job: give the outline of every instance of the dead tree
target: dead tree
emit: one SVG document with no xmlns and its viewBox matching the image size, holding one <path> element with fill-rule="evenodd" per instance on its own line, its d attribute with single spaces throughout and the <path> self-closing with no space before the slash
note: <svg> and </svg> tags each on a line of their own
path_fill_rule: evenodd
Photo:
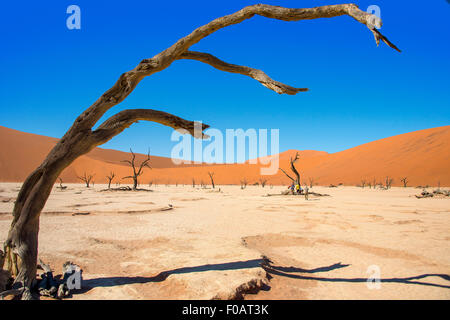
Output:
<svg viewBox="0 0 450 320">
<path fill-rule="evenodd" d="M 408 183 L 408 181 L 407 177 L 404 177 L 399 180 L 403 183 L 403 187 L 406 188 Z"/>
<path fill-rule="evenodd" d="M 390 189 L 392 184 L 394 180 L 395 179 L 388 177 L 390 176 L 386 176 L 385 183 L 385 187 L 386 189 Z"/>
<path fill-rule="evenodd" d="M 89 188 L 92 180 L 95 174 L 87 174 L 85 171 L 83 176 L 77 176 L 78 178 L 79 179 L 83 181 L 84 182 L 85 182 L 87 188 Z"/>
<path fill-rule="evenodd" d="M 111 183 L 115 176 L 115 173 L 111 171 L 109 175 L 106 176 L 106 177 L 108 181 L 108 189 L 110 189 Z"/>
<path fill-rule="evenodd" d="M 304 88 L 295 88 L 273 80 L 260 70 L 225 62 L 208 53 L 189 51 L 190 47 L 206 37 L 223 28 L 238 24 L 257 15 L 273 19 L 288 21 L 310 20 L 320 18 L 329 18 L 346 15 L 367 26 L 373 34 L 378 45 L 381 40 L 395 50 L 401 51 L 376 29 L 381 26 L 381 19 L 360 9 L 354 4 L 329 5 L 311 8 L 296 9 L 260 4 L 248 6 L 234 13 L 218 18 L 198 28 L 191 33 L 177 41 L 170 47 L 151 58 L 142 60 L 135 68 L 122 74 L 114 85 L 80 115 L 76 119 L 71 127 L 53 148 L 45 159 L 25 180 L 18 195 L 13 211 L 13 218 L 8 236 L 4 244 L 6 268 L 15 279 L 14 288 L 20 288 L 20 296 L 25 299 L 31 297 L 30 290 L 36 275 L 38 244 L 39 216 L 60 173 L 79 157 L 86 154 L 94 148 L 105 143 L 139 120 L 156 122 L 190 134 L 197 138 L 206 138 L 202 131 L 209 127 L 205 124 L 193 125 L 195 123 L 161 111 L 148 109 L 127 109 L 114 114 L 97 127 L 97 122 L 104 116 L 106 112 L 124 100 L 134 90 L 141 80 L 167 68 L 175 61 L 183 59 L 197 60 L 223 71 L 245 75 L 257 80 L 266 87 L 280 94 L 288 94 L 292 95 L 308 90 Z"/>
<path fill-rule="evenodd" d="M 211 183 L 213 190 L 215 187 L 214 180 L 213 175 L 214 177 L 214 172 L 208 172 L 209 177 L 210 177 Z"/>
<path fill-rule="evenodd" d="M 264 178 L 261 177 L 260 179 L 259 177 L 259 181 L 260 185 L 264 188 L 268 180 L 269 179 Z"/>
<path fill-rule="evenodd" d="M 67 186 L 63 186 L 62 184 L 63 182 L 62 178 L 58 178 L 60 183 L 59 187 L 57 187 L 61 189 L 59 190 L 63 190 L 67 188 Z"/>
<path fill-rule="evenodd" d="M 365 179 L 361 179 L 361 187 L 364 188 L 365 188 L 366 182 L 366 180 Z"/>
<path fill-rule="evenodd" d="M 289 175 L 281 168 L 279 168 L 291 181 L 292 179 L 293 184 L 295 185 L 299 184 L 297 185 L 301 186 L 300 175 L 298 171 L 295 166 L 295 162 L 299 159 L 299 155 L 298 152 L 297 152 L 294 158 L 290 157 L 290 165 L 291 171 L 295 174 L 296 178 L 296 179 L 293 178 Z"/>
<path fill-rule="evenodd" d="M 148 164 L 150 161 L 150 150 L 148 151 L 147 158 L 143 161 L 141 163 L 138 168 L 137 170 L 135 160 L 136 157 L 131 148 L 130 147 L 130 151 L 132 155 L 132 159 L 130 160 L 122 160 L 122 162 L 129 163 L 132 168 L 132 175 L 121 178 L 124 179 L 133 179 L 133 190 L 137 190 L 138 184 L 138 179 L 143 173 L 143 168 L 146 167 L 151 169 L 150 165 Z"/>
<path fill-rule="evenodd" d="M 312 188 L 313 188 L 314 182 L 314 178 L 309 178 L 309 187 Z"/>
</svg>

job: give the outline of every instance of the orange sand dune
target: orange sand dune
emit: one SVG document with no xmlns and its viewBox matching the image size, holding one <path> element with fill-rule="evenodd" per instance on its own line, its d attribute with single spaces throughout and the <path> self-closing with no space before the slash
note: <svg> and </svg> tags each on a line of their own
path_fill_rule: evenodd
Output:
<svg viewBox="0 0 450 320">
<path fill-rule="evenodd" d="M 358 146 L 344 151 L 331 154 L 322 152 L 289 150 L 279 155 L 280 166 L 291 175 L 289 168 L 289 158 L 294 156 L 297 151 L 300 155 L 297 166 L 302 177 L 302 183 L 309 183 L 310 177 L 319 185 L 337 184 L 354 185 L 360 184 L 362 180 L 384 182 L 387 176 L 394 179 L 393 185 L 402 185 L 400 180 L 403 176 L 408 178 L 409 186 L 426 185 L 436 186 L 439 182 L 442 186 L 450 186 L 450 126 L 441 127 L 417 131 L 387 138 Z M 260 171 L 260 165 L 240 164 L 227 165 L 201 166 L 189 168 L 170 168 L 153 171 L 153 176 L 159 178 L 161 183 L 189 183 L 195 176 L 197 183 L 201 180 L 209 182 L 207 171 L 214 171 L 216 182 L 222 184 L 238 184 L 243 177 L 250 183 L 255 183 L 261 178 Z M 265 176 L 268 180 L 267 184 L 288 184 L 289 180 L 283 173 L 279 172 L 272 176 Z"/>
<path fill-rule="evenodd" d="M 307 183 L 310 177 L 318 184 L 323 185 L 342 183 L 346 185 L 358 185 L 362 180 L 382 182 L 388 176 L 394 178 L 394 185 L 401 185 L 400 177 L 408 177 L 410 186 L 425 185 L 437 185 L 439 181 L 442 186 L 450 186 L 450 126 L 446 126 L 407 133 L 379 140 L 365 144 L 340 152 L 329 154 L 325 152 L 309 150 L 303 151 L 289 150 L 279 154 L 279 166 L 289 172 L 289 158 L 299 151 L 300 157 L 298 164 L 303 181 Z M 201 182 L 209 183 L 208 171 L 213 171 L 216 184 L 239 184 L 244 177 L 251 185 L 261 178 L 259 164 L 247 164 L 193 165 L 176 166 L 169 158 L 152 156 L 152 170 L 146 169 L 141 178 L 141 183 L 146 184 L 150 181 L 157 184 L 191 184 L 194 178 L 197 184 Z M 23 181 L 26 177 L 44 158 L 57 141 L 57 139 L 22 132 L 0 126 L 0 181 L 11 182 Z M 79 158 L 63 172 L 62 177 L 65 182 L 79 182 L 77 176 L 86 172 L 95 174 L 95 183 L 104 183 L 109 172 L 113 170 L 118 178 L 114 181 L 125 183 L 130 180 L 120 180 L 131 173 L 129 167 L 119 161 L 131 158 L 129 153 L 112 150 L 97 148 L 88 154 Z M 267 184 L 287 184 L 290 180 L 278 171 L 275 175 L 265 176 L 268 180 Z M 137 155 L 138 163 L 146 155 Z"/>
</svg>

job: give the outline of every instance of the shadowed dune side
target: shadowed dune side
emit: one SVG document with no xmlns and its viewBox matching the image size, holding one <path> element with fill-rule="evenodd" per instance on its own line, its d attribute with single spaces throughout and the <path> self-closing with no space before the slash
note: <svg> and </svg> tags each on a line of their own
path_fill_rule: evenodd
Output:
<svg viewBox="0 0 450 320">
<path fill-rule="evenodd" d="M 448 167 L 450 156 L 450 125 L 407 133 L 375 141 L 332 154 L 321 151 L 307 150 L 289 150 L 279 154 L 279 166 L 288 170 L 289 158 L 300 152 L 300 158 L 296 166 L 300 169 L 304 184 L 308 182 L 309 178 L 313 178 L 316 184 L 325 185 L 342 183 L 348 185 L 360 184 L 361 180 L 383 182 L 386 176 L 393 178 L 395 186 L 401 186 L 400 177 L 408 177 L 409 186 L 426 185 L 436 186 L 439 182 L 443 186 L 450 186 L 450 171 Z M 261 167 L 266 165 L 245 163 L 241 164 L 193 164 L 175 165 L 170 158 L 152 156 L 151 165 L 153 169 L 147 169 L 141 177 L 141 183 L 146 184 L 151 181 L 158 184 L 191 184 L 193 177 L 198 185 L 202 181 L 209 185 L 208 171 L 213 171 L 216 184 L 239 184 L 244 177 L 250 185 L 257 182 L 261 176 Z M 0 126 L 0 181 L 9 182 L 21 182 L 42 161 L 58 139 L 21 132 Z M 130 174 L 129 166 L 119 161 L 131 158 L 129 153 L 106 149 L 97 148 L 78 159 L 62 173 L 62 177 L 65 182 L 80 182 L 76 177 L 84 172 L 95 173 L 95 183 L 105 183 L 107 174 L 113 170 L 119 179 Z M 278 171 L 273 175 L 267 176 L 268 184 L 288 184 L 290 180 Z M 147 155 L 136 154 L 138 164 Z M 131 183 L 126 180 L 121 180 L 121 183 Z"/>
</svg>

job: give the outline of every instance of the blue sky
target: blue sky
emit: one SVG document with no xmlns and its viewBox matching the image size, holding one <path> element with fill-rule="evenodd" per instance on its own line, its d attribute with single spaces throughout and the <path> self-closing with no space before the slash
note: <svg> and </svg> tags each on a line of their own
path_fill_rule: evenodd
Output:
<svg viewBox="0 0 450 320">
<path fill-rule="evenodd" d="M 293 96 L 276 94 L 248 77 L 222 72 L 196 61 L 177 61 L 167 69 L 144 80 L 126 100 L 108 112 L 107 117 L 125 108 L 150 108 L 163 110 L 193 120 L 202 120 L 217 129 L 236 128 L 280 128 L 280 150 L 295 149 L 311 149 L 335 152 L 385 137 L 427 128 L 450 124 L 449 58 L 450 4 L 444 0 L 430 2 L 423 8 L 424 1 L 384 1 L 372 0 L 356 2 L 362 10 L 374 4 L 379 6 L 384 24 L 381 31 L 404 52 L 399 53 L 382 44 L 377 48 L 369 30 L 349 17 L 293 22 L 285 22 L 259 17 L 255 17 L 240 24 L 220 30 L 194 46 L 192 50 L 209 52 L 228 62 L 262 69 L 272 78 L 296 87 L 308 87 L 311 91 Z M 213 19 L 233 12 L 257 1 L 71 1 L 10 1 L 2 3 L 0 26 L 2 46 L 0 53 L 0 125 L 28 132 L 61 138 L 79 114 L 115 83 L 120 74 L 133 68 L 143 59 L 152 57 L 195 29 Z M 134 125 L 102 147 L 127 151 L 131 146 L 135 151 L 145 153 L 150 145 L 153 154 L 169 156 L 174 143 L 170 141 L 171 129 L 147 121 Z M 68 30 L 66 26 L 66 7 L 76 3 L 81 9 L 81 30 Z M 317 1 L 267 1 L 263 3 L 290 7 L 308 7 L 345 2 Z"/>
</svg>

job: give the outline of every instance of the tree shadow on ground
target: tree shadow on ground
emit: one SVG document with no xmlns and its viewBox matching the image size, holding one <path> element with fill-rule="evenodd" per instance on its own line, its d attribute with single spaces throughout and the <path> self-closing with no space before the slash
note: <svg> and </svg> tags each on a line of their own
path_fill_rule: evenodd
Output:
<svg viewBox="0 0 450 320">
<path fill-rule="evenodd" d="M 359 283 L 368 282 L 367 278 L 333 278 L 296 274 L 294 273 L 310 274 L 321 273 L 343 268 L 350 266 L 349 264 L 336 263 L 329 266 L 320 267 L 312 269 L 307 269 L 292 267 L 274 266 L 268 258 L 264 257 L 263 258 L 250 260 L 215 264 L 209 264 L 191 267 L 185 267 L 164 271 L 154 276 L 148 277 L 144 276 L 128 277 L 124 276 L 96 278 L 82 281 L 82 289 L 77 291 L 77 294 L 87 292 L 96 287 L 111 287 L 130 284 L 142 284 L 154 282 L 161 282 L 167 279 L 169 275 L 178 274 L 182 274 L 199 272 L 235 270 L 255 268 L 261 267 L 269 274 L 269 279 L 274 276 L 279 276 L 302 280 L 311 280 L 329 282 L 340 282 Z M 398 278 L 383 278 L 379 281 L 386 283 L 393 283 L 412 284 L 437 287 L 450 289 L 450 275 L 442 274 L 423 274 L 417 276 Z M 416 281 L 430 277 L 437 277 L 449 281 L 449 285 L 445 285 L 421 281 Z M 270 286 L 262 289 L 265 290 L 270 290 Z"/>
<path fill-rule="evenodd" d="M 269 263 L 262 266 L 270 276 L 281 276 L 294 279 L 307 280 L 313 280 L 327 282 L 339 282 L 360 283 L 367 282 L 369 278 L 333 278 L 312 276 L 292 274 L 290 273 L 310 273 L 325 272 L 349 266 L 339 263 L 326 267 L 324 267 L 308 270 L 292 267 L 287 267 L 273 266 Z M 395 283 L 412 284 L 445 288 L 450 290 L 450 275 L 444 274 L 424 274 L 420 275 L 410 277 L 384 278 L 379 279 L 381 283 Z M 430 282 L 416 281 L 417 280 L 427 278 L 430 277 L 437 277 L 449 281 L 449 285 L 438 284 Z"/>
<path fill-rule="evenodd" d="M 288 272 L 288 273 L 292 272 L 303 273 L 313 273 L 326 272 L 350 266 L 349 264 L 342 264 L 341 262 L 328 266 L 311 269 L 306 269 L 294 267 L 290 267 L 274 266 L 270 264 L 270 262 L 265 264 L 266 267 L 267 265 L 267 269 L 275 270 L 283 272 Z"/>
<path fill-rule="evenodd" d="M 250 260 L 215 264 L 210 264 L 191 267 L 185 267 L 164 271 L 154 276 L 148 277 L 143 276 L 129 277 L 107 277 L 90 279 L 82 281 L 82 289 L 76 292 L 79 293 L 84 293 L 96 287 L 110 287 L 131 284 L 141 284 L 153 282 L 161 282 L 167 279 L 167 277 L 173 274 L 180 274 L 200 272 L 211 271 L 219 271 L 234 270 L 247 269 L 261 267 L 265 260 L 263 259 L 254 259 Z"/>
</svg>

